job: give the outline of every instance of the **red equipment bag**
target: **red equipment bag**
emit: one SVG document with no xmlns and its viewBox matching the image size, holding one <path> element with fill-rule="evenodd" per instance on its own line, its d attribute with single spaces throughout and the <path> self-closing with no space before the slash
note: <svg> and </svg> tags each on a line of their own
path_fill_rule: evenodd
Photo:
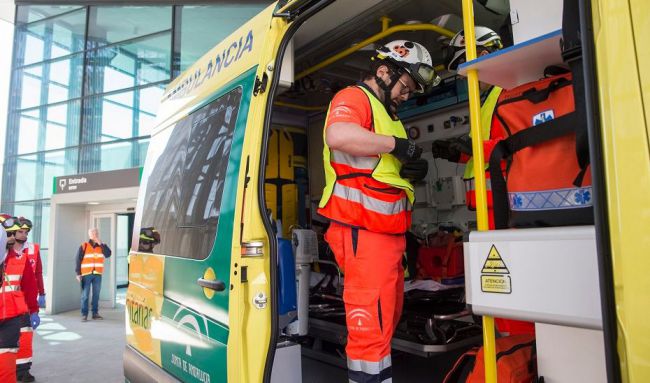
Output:
<svg viewBox="0 0 650 383">
<path fill-rule="evenodd" d="M 537 368 L 534 336 L 525 334 L 496 338 L 497 379 L 498 383 L 529 383 L 537 381 Z M 445 377 L 443 383 L 485 383 L 483 348 L 474 347 L 459 357 L 455 364 Z"/>
<path fill-rule="evenodd" d="M 417 263 L 419 267 L 419 277 L 430 278 L 439 282 L 445 280 L 458 278 L 464 276 L 464 270 L 463 247 L 462 242 L 457 242 L 456 237 L 452 234 L 438 232 L 435 236 L 429 238 L 429 246 L 423 246 L 418 249 Z"/>
<path fill-rule="evenodd" d="M 571 73 L 567 73 L 528 83 L 502 93 L 500 100 L 495 109 L 495 116 L 492 123 L 501 125 L 509 136 L 496 145 L 490 158 L 490 168 L 496 228 L 580 225 L 593 224 L 592 186 L 589 162 L 588 143 L 586 133 L 586 122 L 583 115 L 575 111 L 575 106 Z M 502 159 L 511 158 L 505 181 L 499 166 Z"/>
</svg>

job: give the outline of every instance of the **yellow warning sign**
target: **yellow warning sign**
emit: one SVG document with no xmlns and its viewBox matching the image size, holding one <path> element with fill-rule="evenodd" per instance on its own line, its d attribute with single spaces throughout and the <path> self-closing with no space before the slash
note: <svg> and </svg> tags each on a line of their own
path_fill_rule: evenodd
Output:
<svg viewBox="0 0 650 383">
<path fill-rule="evenodd" d="M 482 292 L 491 293 L 511 294 L 511 281 L 509 275 L 481 275 L 481 288 Z"/>
<path fill-rule="evenodd" d="M 510 273 L 504 261 L 495 246 L 493 244 L 481 271 L 481 291 L 488 293 L 494 293 L 509 294 L 512 292 L 511 283 Z"/>
<path fill-rule="evenodd" d="M 481 271 L 482 273 L 499 274 L 509 274 L 509 271 L 506 265 L 498 251 L 493 244 L 490 251 Z"/>
</svg>

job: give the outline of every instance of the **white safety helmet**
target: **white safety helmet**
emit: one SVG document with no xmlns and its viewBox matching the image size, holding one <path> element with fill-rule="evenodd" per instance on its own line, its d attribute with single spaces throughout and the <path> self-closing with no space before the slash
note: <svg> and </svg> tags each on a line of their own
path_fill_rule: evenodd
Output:
<svg viewBox="0 0 650 383">
<path fill-rule="evenodd" d="M 451 39 L 445 51 L 443 51 L 443 57 L 447 65 L 447 69 L 451 71 L 456 71 L 459 65 L 465 62 L 465 43 L 464 30 L 461 30 Z M 475 34 L 477 47 L 486 48 L 490 53 L 503 47 L 502 41 L 499 35 L 491 29 L 483 26 L 475 26 Z"/>
<path fill-rule="evenodd" d="M 405 40 L 394 40 L 377 49 L 378 58 L 382 60 L 387 60 L 392 63 L 405 70 L 415 81 L 418 86 L 418 92 L 422 93 L 436 85 L 440 82 L 440 78 L 435 72 L 430 54 L 424 46 L 416 42 Z"/>
</svg>

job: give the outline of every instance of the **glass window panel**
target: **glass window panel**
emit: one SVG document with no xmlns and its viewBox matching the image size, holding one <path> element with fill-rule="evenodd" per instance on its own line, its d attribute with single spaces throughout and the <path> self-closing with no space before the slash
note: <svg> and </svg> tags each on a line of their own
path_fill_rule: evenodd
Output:
<svg viewBox="0 0 650 383">
<path fill-rule="evenodd" d="M 164 90 L 163 85 L 89 98 L 87 102 L 87 114 L 85 118 L 85 127 L 83 133 L 83 144 L 102 142 L 107 142 L 149 135 L 153 126 L 155 117 L 159 102 Z"/>
<path fill-rule="evenodd" d="M 42 217 L 39 223 L 33 221 L 34 225 L 40 225 L 40 235 L 39 242 L 43 248 L 49 247 L 49 233 L 50 211 L 50 206 L 49 202 L 44 202 L 42 208 Z M 45 273 L 45 266 L 46 260 L 42 258 L 44 269 Z M 43 257 L 43 254 L 40 255 Z"/>
<path fill-rule="evenodd" d="M 172 10 L 171 6 L 100 6 L 96 7 L 92 7 L 90 13 L 90 23 L 88 33 L 88 48 L 90 49 L 138 37 L 165 30 L 171 29 Z"/>
<path fill-rule="evenodd" d="M 79 10 L 56 17 L 34 23 L 21 26 L 17 28 L 17 37 L 19 42 L 24 40 L 24 48 L 19 47 L 17 58 L 18 65 L 28 65 L 34 63 L 53 59 L 82 51 L 85 33 L 86 11 L 84 7 Z"/>
<path fill-rule="evenodd" d="M 46 124 L 44 150 L 49 150 L 78 145 L 79 141 L 79 129 L 81 104 L 79 100 L 71 102 L 47 107 L 46 111 L 47 115 Z"/>
<path fill-rule="evenodd" d="M 16 163 L 16 185 L 15 194 L 13 200 L 30 200 L 38 198 L 36 192 L 38 160 L 36 155 L 29 155 L 27 156 L 18 157 Z"/>
<path fill-rule="evenodd" d="M 17 80 L 16 81 L 22 88 L 18 102 L 14 102 L 13 105 L 19 105 L 20 109 L 24 109 L 46 104 L 54 103 L 80 97 L 81 91 L 83 60 L 83 54 L 78 54 L 64 59 L 45 63 L 23 68 L 16 71 Z M 45 93 L 47 97 L 42 97 Z"/>
<path fill-rule="evenodd" d="M 41 104 L 41 79 L 25 73 L 22 77 L 22 89 L 20 101 L 18 104 L 22 109 L 37 106 Z"/>
<path fill-rule="evenodd" d="M 139 125 L 137 134 L 140 136 L 150 135 L 155 123 L 155 119 L 160 102 L 164 92 L 164 86 L 156 86 L 143 89 L 140 90 L 139 101 Z"/>
<path fill-rule="evenodd" d="M 28 23 L 55 16 L 63 13 L 82 8 L 81 6 L 77 5 L 22 5 L 17 7 L 17 23 Z"/>
<path fill-rule="evenodd" d="M 38 151 L 39 123 L 39 114 L 35 117 L 23 114 L 21 114 L 18 120 L 19 125 L 17 130 L 19 134 L 18 143 L 17 154 L 33 153 Z"/>
<path fill-rule="evenodd" d="M 157 253 L 197 259 L 203 259 L 208 256 L 214 244 L 221 205 L 221 200 L 228 167 L 231 144 L 242 95 L 242 88 L 236 88 L 178 122 L 174 127 L 170 127 L 154 137 L 156 150 L 152 150 L 147 159 L 143 187 L 146 187 L 144 206 L 141 222 L 141 227 L 155 227 L 161 235 L 161 242 L 155 250 Z"/>
<path fill-rule="evenodd" d="M 135 86 L 140 86 L 156 82 L 170 80 L 171 33 L 167 32 L 160 35 L 126 43 L 122 45 L 115 45 L 88 52 L 88 94 L 93 94 L 109 92 Z"/>
<path fill-rule="evenodd" d="M 19 65 L 23 63 L 32 63 L 39 62 L 43 60 L 43 55 L 44 45 L 43 38 L 40 36 L 26 34 L 25 40 L 24 59 L 17 58 L 17 64 Z M 18 47 L 18 54 L 20 54 L 22 50 Z"/>
<path fill-rule="evenodd" d="M 24 154 L 47 150 L 58 149 L 78 145 L 79 138 L 80 108 L 80 101 L 74 101 L 72 102 L 34 109 L 20 112 L 17 119 L 10 120 L 10 130 L 18 132 L 18 145 L 16 154 Z"/>
<path fill-rule="evenodd" d="M 83 164 L 81 172 L 92 172 L 114 170 L 138 167 L 142 166 L 144 158 L 140 154 L 142 145 L 149 140 L 147 139 L 126 141 L 96 145 L 98 144 L 82 146 L 82 156 Z"/>
<path fill-rule="evenodd" d="M 241 4 L 233 1 L 229 2 L 221 2 L 217 5 L 188 5 L 176 8 L 181 13 L 180 20 L 180 66 L 182 72 L 214 46 L 264 8 L 269 5 L 269 1 L 261 1 L 254 3 Z"/>
<path fill-rule="evenodd" d="M 42 154 L 44 156 L 43 171 L 43 179 L 41 181 L 41 194 L 40 198 L 51 198 L 52 193 L 54 178 L 62 175 L 75 174 L 77 173 L 77 148 L 60 151 L 50 152 Z"/>
<path fill-rule="evenodd" d="M 34 220 L 35 216 L 34 212 L 35 208 L 35 202 L 28 202 L 26 203 L 17 203 L 12 206 L 14 206 L 12 215 L 16 217 L 25 217 L 31 220 L 33 224 L 35 224 Z M 29 241 L 34 241 L 34 238 L 29 238 Z"/>
</svg>

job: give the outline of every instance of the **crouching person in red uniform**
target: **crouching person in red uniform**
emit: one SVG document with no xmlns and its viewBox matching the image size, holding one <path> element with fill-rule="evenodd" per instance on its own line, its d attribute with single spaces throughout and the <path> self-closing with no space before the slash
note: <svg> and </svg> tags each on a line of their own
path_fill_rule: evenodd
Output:
<svg viewBox="0 0 650 383">
<path fill-rule="evenodd" d="M 5 230 L 0 231 L 0 382 L 17 382 L 16 369 L 16 362 L 20 337 L 22 329 L 30 326 L 32 321 L 30 317 L 38 321 L 38 312 L 36 280 L 31 266 L 26 257 L 15 252 L 13 248 L 15 243 L 14 234 L 20 227 L 15 217 L 3 219 L 2 225 Z M 20 376 L 17 381 L 24 381 Z"/>
</svg>

